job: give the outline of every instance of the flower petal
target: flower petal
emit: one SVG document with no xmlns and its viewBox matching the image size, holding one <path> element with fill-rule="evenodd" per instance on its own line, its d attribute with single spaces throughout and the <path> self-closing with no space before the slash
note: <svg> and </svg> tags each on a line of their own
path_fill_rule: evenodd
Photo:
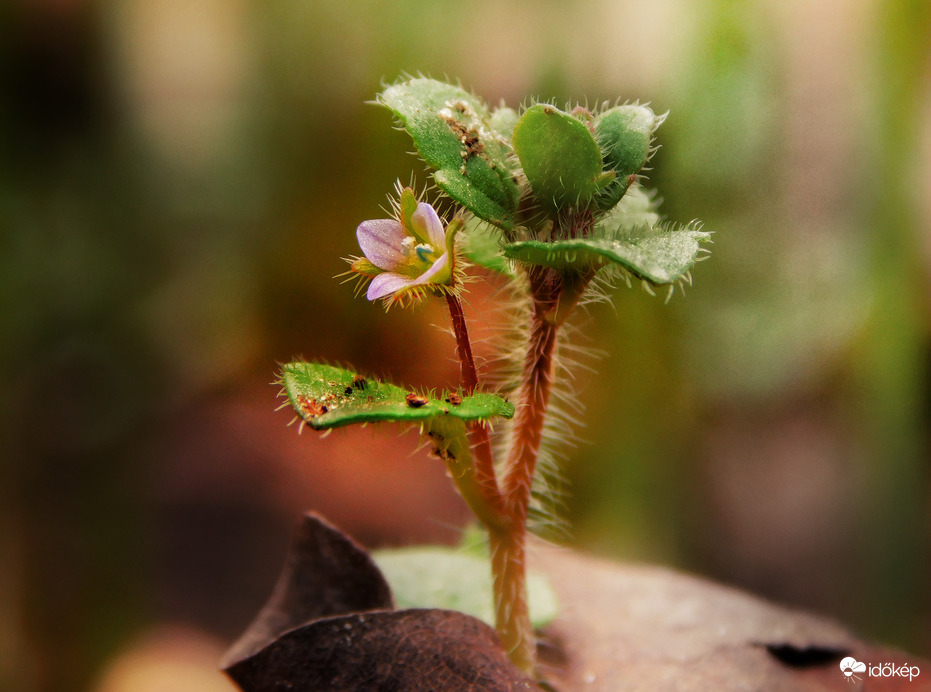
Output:
<svg viewBox="0 0 931 692">
<path fill-rule="evenodd" d="M 401 249 L 401 243 L 408 234 L 398 221 L 391 219 L 376 219 L 362 222 L 357 228 L 356 234 L 359 245 L 367 259 L 379 268 L 390 271 L 396 268 L 404 259 Z"/>
<path fill-rule="evenodd" d="M 415 285 L 416 281 L 393 272 L 385 272 L 374 277 L 369 285 L 366 295 L 368 300 L 372 301 L 382 298 L 408 286 Z"/>
<path fill-rule="evenodd" d="M 445 246 L 445 231 L 442 223 L 435 210 L 430 204 L 422 202 L 418 204 L 416 211 L 412 214 L 411 221 L 412 229 L 419 239 L 432 245 L 439 250 Z"/>
<path fill-rule="evenodd" d="M 449 270 L 449 253 L 443 253 L 433 264 L 429 269 L 412 281 L 410 285 L 420 285 L 428 283 L 446 284 L 451 274 Z M 442 274 L 446 269 L 446 275 Z"/>
</svg>

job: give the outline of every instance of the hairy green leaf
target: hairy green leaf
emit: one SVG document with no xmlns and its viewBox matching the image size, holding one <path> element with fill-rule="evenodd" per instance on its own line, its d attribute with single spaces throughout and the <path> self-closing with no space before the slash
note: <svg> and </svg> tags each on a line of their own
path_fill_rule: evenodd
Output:
<svg viewBox="0 0 931 692">
<path fill-rule="evenodd" d="M 410 135 L 419 153 L 426 162 L 436 170 L 434 176 L 437 183 L 451 198 L 481 218 L 499 227 L 509 228 L 513 227 L 519 194 L 508 160 L 509 151 L 507 134 L 497 131 L 496 127 L 510 128 L 512 119 L 506 109 L 500 109 L 492 116 L 482 101 L 460 87 L 430 79 L 418 78 L 405 81 L 389 87 L 379 95 L 378 101 L 393 112 Z"/>
<path fill-rule="evenodd" d="M 615 206 L 627 190 L 633 176 L 643 167 L 649 157 L 653 133 L 663 118 L 657 117 L 649 107 L 637 105 L 622 105 L 607 110 L 595 117 L 594 124 L 595 137 L 601 147 L 606 168 L 615 172 L 617 176 L 598 197 L 598 206 L 603 209 L 609 209 Z"/>
<path fill-rule="evenodd" d="M 593 267 L 616 265 L 638 277 L 656 285 L 675 283 L 683 278 L 698 258 L 702 243 L 710 238 L 710 234 L 701 230 L 696 223 L 681 228 L 660 222 L 652 197 L 639 187 L 633 187 L 614 210 L 597 223 L 591 236 L 553 242 L 523 241 L 504 245 L 504 254 L 511 259 L 532 264 L 549 266 L 561 270 L 574 270 L 581 273 Z"/>
<path fill-rule="evenodd" d="M 498 416 L 510 418 L 514 411 L 514 405 L 495 395 L 480 392 L 467 397 L 451 393 L 436 397 L 426 396 L 394 385 L 358 375 L 349 370 L 325 364 L 296 361 L 282 366 L 281 380 L 286 394 L 295 410 L 308 425 L 317 430 L 329 429 L 351 424 L 384 421 L 414 422 L 448 418 L 464 421 L 482 420 Z"/>
<path fill-rule="evenodd" d="M 522 241 L 509 244 L 505 249 L 506 256 L 519 261 L 562 269 L 572 268 L 582 270 L 598 264 L 605 265 L 616 264 L 655 285 L 674 283 L 683 279 L 698 257 L 701 241 L 708 238 L 709 234 L 691 226 L 683 228 L 662 226 L 649 229 L 643 226 L 642 233 L 624 239 L 592 238 L 571 239 L 549 243 L 541 241 Z"/>
<path fill-rule="evenodd" d="M 459 237 L 459 247 L 469 262 L 504 275 L 513 276 L 514 272 L 512 264 L 505 256 L 502 248 L 503 244 L 502 231 L 476 218 L 469 221 Z"/>
<path fill-rule="evenodd" d="M 535 197 L 547 209 L 555 211 L 567 206 L 585 207 L 596 193 L 612 181 L 616 175 L 612 172 L 604 173 L 601 150 L 586 125 L 575 117 L 547 104 L 538 104 L 526 110 L 513 131 L 513 145 Z"/>
</svg>

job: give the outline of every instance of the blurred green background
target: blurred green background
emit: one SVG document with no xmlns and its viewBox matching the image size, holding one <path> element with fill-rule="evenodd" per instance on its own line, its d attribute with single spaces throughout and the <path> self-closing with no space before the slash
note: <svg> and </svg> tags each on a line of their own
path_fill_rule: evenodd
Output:
<svg viewBox="0 0 931 692">
<path fill-rule="evenodd" d="M 216 670 L 218 656 L 264 602 L 279 569 L 291 527 L 303 509 L 319 510 L 369 546 L 452 540 L 467 517 L 437 462 L 414 450 L 416 439 L 387 430 L 298 437 L 269 385 L 278 363 L 297 355 L 343 362 L 414 385 L 448 386 L 457 372 L 440 305 L 386 314 L 333 279 L 355 248 L 354 228 L 363 219 L 379 217 L 395 179 L 426 181 L 405 134 L 392 130 L 387 112 L 364 102 L 403 72 L 455 77 L 491 103 L 520 104 L 527 94 L 564 101 L 641 100 L 669 113 L 650 175 L 672 220 L 699 218 L 715 233 L 712 259 L 693 270 L 695 285 L 665 304 L 636 289 L 619 291 L 615 308 L 592 308 L 585 330 L 605 355 L 573 384 L 587 408 L 582 444 L 565 463 L 573 544 L 613 558 L 671 565 L 837 617 L 869 637 L 928 656 L 931 648 L 929 426 L 931 210 L 931 4 L 921 0 L 691 0 L 538 2 L 259 2 L 248 0 L 8 0 L 0 11 L 0 688 L 19 691 L 230 690 Z M 469 300 L 479 335 L 490 296 L 476 286 Z"/>
</svg>

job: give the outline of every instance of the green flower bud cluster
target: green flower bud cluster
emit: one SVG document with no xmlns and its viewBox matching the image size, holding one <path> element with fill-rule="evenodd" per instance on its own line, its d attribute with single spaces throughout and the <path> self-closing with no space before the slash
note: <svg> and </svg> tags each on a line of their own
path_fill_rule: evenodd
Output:
<svg viewBox="0 0 931 692">
<path fill-rule="evenodd" d="M 595 116 L 585 108 L 578 107 L 566 113 L 549 104 L 537 104 L 527 109 L 514 129 L 513 146 L 536 201 L 550 213 L 556 213 L 565 208 L 576 210 L 591 208 L 600 211 L 610 210 L 618 203 L 648 159 L 654 130 L 662 120 L 649 107 L 637 105 L 617 106 Z"/>
<path fill-rule="evenodd" d="M 498 231 L 495 244 L 489 244 L 476 230 L 479 224 L 469 224 L 460 241 L 468 260 L 499 271 L 513 263 L 547 266 L 563 274 L 590 276 L 602 267 L 612 267 L 654 285 L 675 284 L 688 279 L 688 271 L 701 252 L 700 244 L 709 237 L 695 225 L 677 227 L 662 223 L 652 206 L 654 198 L 639 189 L 639 175 L 653 152 L 653 135 L 665 116 L 658 116 L 647 106 L 635 104 L 619 105 L 594 111 L 580 106 L 566 112 L 548 103 L 532 103 L 520 113 L 504 106 L 490 110 L 478 97 L 457 86 L 422 77 L 393 84 L 380 94 L 378 102 L 390 109 L 410 136 L 423 160 L 434 169 L 435 184 L 458 204 Z M 644 201 L 651 212 L 643 213 Z"/>
</svg>

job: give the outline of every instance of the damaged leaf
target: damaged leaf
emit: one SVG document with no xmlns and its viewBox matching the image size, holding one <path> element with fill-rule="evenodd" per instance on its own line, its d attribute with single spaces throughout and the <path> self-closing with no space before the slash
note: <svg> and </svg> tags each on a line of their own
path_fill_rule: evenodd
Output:
<svg viewBox="0 0 931 692">
<path fill-rule="evenodd" d="M 423 160 L 436 170 L 434 177 L 438 186 L 454 200 L 481 218 L 501 228 L 512 228 L 518 201 L 518 186 L 510 169 L 508 137 L 494 128 L 512 129 L 515 115 L 510 109 L 500 109 L 492 115 L 482 101 L 460 87 L 431 79 L 417 78 L 392 85 L 380 94 L 378 102 L 389 108 L 408 132 Z"/>
<path fill-rule="evenodd" d="M 428 421 L 435 418 L 449 417 L 465 421 L 485 420 L 497 416 L 510 418 L 514 411 L 513 405 L 496 395 L 478 392 L 468 397 L 448 392 L 438 397 L 431 397 L 407 390 L 392 384 L 361 376 L 345 369 L 325 364 L 296 361 L 282 366 L 281 380 L 286 394 L 295 410 L 308 425 L 317 430 L 323 430 L 351 424 L 389 421 L 406 422 Z"/>
</svg>

